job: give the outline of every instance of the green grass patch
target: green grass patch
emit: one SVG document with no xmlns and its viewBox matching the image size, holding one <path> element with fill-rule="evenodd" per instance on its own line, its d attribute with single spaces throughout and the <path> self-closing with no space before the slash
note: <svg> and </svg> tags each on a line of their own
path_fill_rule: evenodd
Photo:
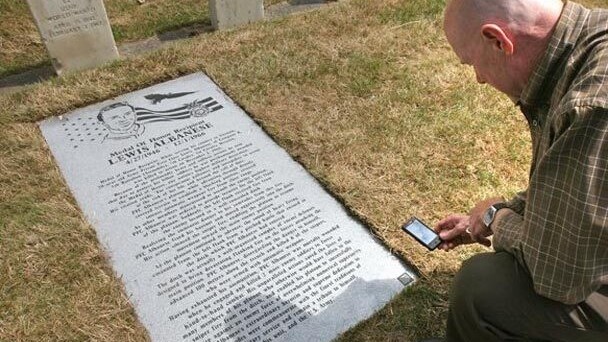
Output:
<svg viewBox="0 0 608 342">
<path fill-rule="evenodd" d="M 376 88 L 380 80 L 380 73 L 383 66 L 386 65 L 386 61 L 376 57 L 363 55 L 356 53 L 354 53 L 348 57 L 348 64 L 346 70 L 346 72 L 350 75 L 351 79 L 348 86 L 353 95 L 360 97 L 370 96 L 373 89 Z"/>
<path fill-rule="evenodd" d="M 162 1 L 148 1 L 140 6 L 136 1 L 126 0 L 115 0 L 111 1 L 106 1 L 106 7 L 116 42 L 128 41 L 150 37 L 156 34 L 173 30 L 182 27 L 196 24 L 207 25 L 211 25 L 207 3 L 208 2 L 196 0 Z"/>
<path fill-rule="evenodd" d="M 438 17 L 442 13 L 446 3 L 446 0 L 402 0 L 384 10 L 379 14 L 381 20 L 386 23 L 390 22 L 398 24 L 406 24 L 422 20 L 433 20 Z"/>
</svg>

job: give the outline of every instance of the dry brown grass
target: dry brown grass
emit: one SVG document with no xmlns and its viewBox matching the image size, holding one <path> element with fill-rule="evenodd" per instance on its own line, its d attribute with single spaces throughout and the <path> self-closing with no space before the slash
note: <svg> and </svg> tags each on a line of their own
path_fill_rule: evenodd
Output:
<svg viewBox="0 0 608 342">
<path fill-rule="evenodd" d="M 479 199 L 496 194 L 509 195 L 525 186 L 530 155 L 528 134 L 521 116 L 510 102 L 490 88 L 475 85 L 472 72 L 459 64 L 442 36 L 437 10 L 442 0 L 393 0 L 371 1 L 351 0 L 321 10 L 228 32 L 204 35 L 151 54 L 32 86 L 23 92 L 0 97 L 0 323 L 0 341 L 143 341 L 148 340 L 95 238 L 94 230 L 87 224 L 58 171 L 35 123 L 42 119 L 202 69 L 209 75 L 290 153 L 368 225 L 370 229 L 398 255 L 416 264 L 423 276 L 421 282 L 403 293 L 376 315 L 345 334 L 338 341 L 412 341 L 425 336 L 442 334 L 451 279 L 463 260 L 485 248 L 467 247 L 451 253 L 427 252 L 399 230 L 400 224 L 414 214 L 432 223 L 451 212 L 464 212 Z M 419 12 L 420 7 L 433 10 Z"/>
</svg>

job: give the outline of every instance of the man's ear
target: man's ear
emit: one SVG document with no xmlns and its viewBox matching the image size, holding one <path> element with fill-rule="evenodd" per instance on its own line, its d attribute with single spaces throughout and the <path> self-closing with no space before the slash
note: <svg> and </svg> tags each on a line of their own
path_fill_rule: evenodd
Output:
<svg viewBox="0 0 608 342">
<path fill-rule="evenodd" d="M 503 52 L 507 55 L 512 55 L 514 52 L 514 46 L 513 42 L 505 32 L 502 28 L 497 25 L 493 24 L 484 24 L 481 28 L 481 33 L 483 38 L 485 42 L 490 44 L 496 49 Z"/>
</svg>

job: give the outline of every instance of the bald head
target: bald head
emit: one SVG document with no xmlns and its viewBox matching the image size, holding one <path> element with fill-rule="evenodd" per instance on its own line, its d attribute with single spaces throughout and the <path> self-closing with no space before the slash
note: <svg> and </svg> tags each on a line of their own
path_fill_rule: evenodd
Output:
<svg viewBox="0 0 608 342">
<path fill-rule="evenodd" d="M 464 31 L 469 31 L 489 22 L 498 24 L 509 29 L 517 34 L 538 34 L 543 31 L 546 26 L 551 24 L 550 22 L 552 18 L 559 17 L 563 5 L 561 0 L 451 0 L 448 5 L 445 16 L 444 27 L 459 28 Z"/>
<path fill-rule="evenodd" d="M 544 51 L 554 27 L 558 20 L 563 6 L 561 0 L 450 0 L 445 12 L 444 28 L 448 41 L 463 63 L 473 65 L 476 69 L 478 81 L 482 83 L 488 83 L 511 97 L 518 97 L 529 77 L 538 59 Z M 477 70 L 484 67 L 489 67 L 484 70 Z M 489 70 L 490 66 L 497 70 Z"/>
</svg>

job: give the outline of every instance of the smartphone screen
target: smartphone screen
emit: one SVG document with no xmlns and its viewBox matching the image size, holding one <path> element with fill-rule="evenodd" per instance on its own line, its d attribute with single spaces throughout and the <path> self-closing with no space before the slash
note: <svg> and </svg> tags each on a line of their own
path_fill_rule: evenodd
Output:
<svg viewBox="0 0 608 342">
<path fill-rule="evenodd" d="M 435 249 L 442 241 L 437 233 L 423 223 L 417 218 L 413 217 L 403 226 L 403 230 L 411 235 L 430 250 Z"/>
</svg>

